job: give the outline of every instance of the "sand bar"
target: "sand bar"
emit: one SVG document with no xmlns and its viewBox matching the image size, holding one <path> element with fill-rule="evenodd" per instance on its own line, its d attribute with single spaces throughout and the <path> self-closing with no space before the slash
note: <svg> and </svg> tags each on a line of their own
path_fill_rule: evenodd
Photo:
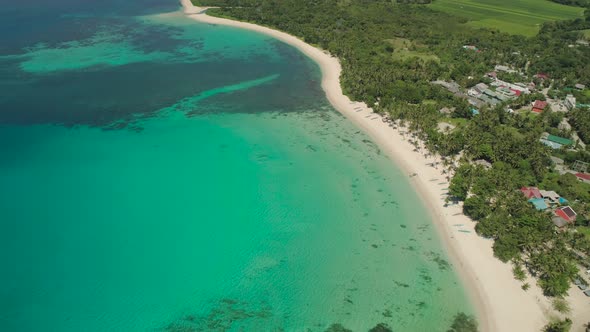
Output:
<svg viewBox="0 0 590 332">
<path fill-rule="evenodd" d="M 445 207 L 444 195 L 448 187 L 448 183 L 440 168 L 436 169 L 430 165 L 433 161 L 432 157 L 427 159 L 413 147 L 408 141 L 403 128 L 394 129 L 363 103 L 353 102 L 342 92 L 339 80 L 341 69 L 338 59 L 319 49 L 312 46 L 289 34 L 258 25 L 205 15 L 206 7 L 195 7 L 190 0 L 180 0 L 186 15 L 200 22 L 230 26 L 256 31 L 273 37 L 295 47 L 318 64 L 322 73 L 322 87 L 330 103 L 340 112 L 369 135 L 407 175 L 416 173 L 409 180 L 430 211 L 433 221 L 446 248 L 454 266 L 469 294 L 472 303 L 476 310 L 481 331 L 540 331 L 552 313 L 551 304 L 541 291 L 534 280 L 528 280 L 532 287 L 526 292 L 521 289 L 521 284 L 513 278 L 511 265 L 505 264 L 493 257 L 492 242 L 476 235 L 474 229 L 475 223 L 462 214 L 462 207 L 458 205 Z M 580 292 L 572 287 L 568 300 L 573 310 L 568 316 L 575 322 L 572 331 L 583 331 L 582 325 L 590 320 L 590 301 Z"/>
</svg>

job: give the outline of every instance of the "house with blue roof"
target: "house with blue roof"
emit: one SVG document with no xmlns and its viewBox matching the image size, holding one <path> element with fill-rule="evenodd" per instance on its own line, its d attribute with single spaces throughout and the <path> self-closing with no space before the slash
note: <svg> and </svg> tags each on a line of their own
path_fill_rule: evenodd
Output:
<svg viewBox="0 0 590 332">
<path fill-rule="evenodd" d="M 528 202 L 532 203 L 536 209 L 542 211 L 548 209 L 549 207 L 543 198 L 531 198 L 533 199 L 529 199 Z"/>
</svg>

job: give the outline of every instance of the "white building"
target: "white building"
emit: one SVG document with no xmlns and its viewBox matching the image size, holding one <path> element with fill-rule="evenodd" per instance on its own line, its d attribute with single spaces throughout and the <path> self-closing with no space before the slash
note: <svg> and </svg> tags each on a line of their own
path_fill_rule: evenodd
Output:
<svg viewBox="0 0 590 332">
<path fill-rule="evenodd" d="M 573 95 L 569 94 L 568 94 L 565 99 L 565 105 L 570 111 L 574 108 L 576 107 L 576 99 Z"/>
</svg>

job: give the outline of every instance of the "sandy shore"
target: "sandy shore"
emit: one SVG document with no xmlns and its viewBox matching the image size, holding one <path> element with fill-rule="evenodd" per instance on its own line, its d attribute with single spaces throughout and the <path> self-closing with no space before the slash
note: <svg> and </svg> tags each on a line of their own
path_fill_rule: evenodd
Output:
<svg viewBox="0 0 590 332">
<path fill-rule="evenodd" d="M 526 292 L 521 289 L 521 284 L 513 278 L 511 266 L 503 263 L 493 257 L 492 242 L 476 235 L 474 229 L 475 223 L 462 214 L 462 207 L 458 205 L 445 207 L 444 200 L 448 184 L 440 169 L 436 169 L 429 165 L 433 161 L 414 151 L 414 147 L 404 138 L 403 129 L 394 130 L 369 108 L 365 104 L 353 102 L 342 93 L 339 80 L 341 69 L 339 60 L 289 34 L 253 24 L 212 17 L 203 12 L 207 9 L 193 6 L 190 0 L 180 0 L 187 16 L 201 22 L 231 26 L 256 31 L 273 37 L 293 46 L 318 63 L 322 72 L 322 86 L 328 99 L 334 107 L 364 131 L 389 155 L 392 160 L 408 174 L 417 173 L 410 180 L 430 211 L 441 238 L 458 273 L 467 289 L 476 310 L 481 331 L 540 331 L 552 313 L 551 305 L 533 280 L 529 281 L 531 288 Z M 573 331 L 582 331 L 582 327 L 590 318 L 590 301 L 576 289 L 571 289 L 569 300 L 573 311 L 568 315 L 574 322 Z"/>
</svg>

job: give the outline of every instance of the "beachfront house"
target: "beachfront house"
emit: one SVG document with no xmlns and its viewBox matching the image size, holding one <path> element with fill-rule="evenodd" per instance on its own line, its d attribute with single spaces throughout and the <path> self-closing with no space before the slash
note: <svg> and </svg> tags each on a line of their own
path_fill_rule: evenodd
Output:
<svg viewBox="0 0 590 332">
<path fill-rule="evenodd" d="M 540 139 L 541 140 L 539 141 L 553 149 L 560 149 L 565 146 L 566 147 L 575 145 L 574 144 L 574 142 L 570 139 L 548 134 L 549 133 L 544 133 Z"/>
<path fill-rule="evenodd" d="M 577 215 L 575 211 L 569 206 L 565 206 L 555 210 L 554 215 L 562 218 L 568 222 L 569 223 L 573 223 L 576 219 Z"/>
</svg>

